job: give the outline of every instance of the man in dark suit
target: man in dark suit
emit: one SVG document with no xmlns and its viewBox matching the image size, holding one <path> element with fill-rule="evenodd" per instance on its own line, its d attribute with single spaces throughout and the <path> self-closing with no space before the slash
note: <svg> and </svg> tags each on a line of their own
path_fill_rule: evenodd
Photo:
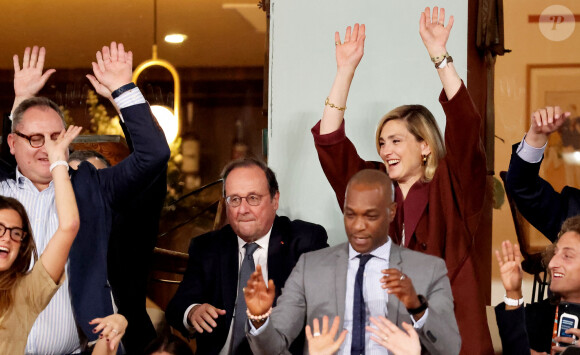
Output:
<svg viewBox="0 0 580 355">
<path fill-rule="evenodd" d="M 28 338 L 27 353 L 72 353 L 83 348 L 83 341 L 95 341 L 97 337 L 88 321 L 96 318 L 113 314 L 113 302 L 107 276 L 107 252 L 112 220 L 112 211 L 118 208 L 122 203 L 139 195 L 166 166 L 170 153 L 164 134 L 151 113 L 149 106 L 135 84 L 131 83 L 132 73 L 132 54 L 114 42 L 97 54 L 97 63 L 93 63 L 95 82 L 115 100 L 132 139 L 133 153 L 114 167 L 97 170 L 90 164 L 81 164 L 76 171 L 71 170 L 71 180 L 77 201 L 81 222 L 80 229 L 70 251 L 66 281 L 36 321 Z M 0 180 L 0 194 L 17 198 L 25 207 L 31 219 L 35 240 L 40 254 L 57 226 L 56 210 L 54 206 L 54 189 L 43 141 L 57 136 L 65 127 L 62 113 L 56 104 L 47 99 L 33 97 L 44 84 L 51 70 L 43 74 L 44 50 L 36 47 L 31 51 L 26 48 L 22 70 L 15 59 L 15 76 L 16 108 L 13 113 L 12 132 L 8 137 L 8 145 L 18 165 L 11 175 Z M 133 257 L 128 250 L 126 262 L 131 264 Z"/>
<path fill-rule="evenodd" d="M 274 174 L 263 162 L 255 159 L 245 159 L 232 162 L 225 167 L 222 175 L 224 182 L 224 196 L 226 200 L 228 226 L 192 239 L 189 250 L 189 260 L 187 270 L 176 294 L 167 307 L 166 316 L 170 324 L 187 336 L 196 336 L 198 354 L 251 354 L 245 335 L 244 327 L 246 322 L 245 303 L 240 289 L 246 284 L 249 273 L 245 273 L 247 262 L 262 266 L 262 271 L 282 286 L 302 253 L 327 247 L 327 233 L 321 226 L 276 215 L 279 198 L 278 184 Z M 248 256 L 249 249 L 254 250 L 252 255 Z"/>
<path fill-rule="evenodd" d="M 370 332 L 365 331 L 371 317 L 383 316 L 400 326 L 402 322 L 412 323 L 418 334 L 422 346 L 429 354 L 458 354 L 460 349 L 461 340 L 453 310 L 453 298 L 445 264 L 442 259 L 400 247 L 392 242 L 388 236 L 389 226 L 396 214 L 396 206 L 392 198 L 392 183 L 384 172 L 372 169 L 360 171 L 353 176 L 347 185 L 344 209 L 344 221 L 348 242 L 326 249 L 303 254 L 288 279 L 276 306 L 272 310 L 275 285 L 270 279 L 267 289 L 258 267 L 245 288 L 245 295 L 250 323 L 248 337 L 253 354 L 284 354 L 288 345 L 306 325 L 323 316 L 339 316 L 341 320 L 339 328 L 349 330 L 338 354 L 388 354 L 387 349 L 370 339 Z"/>
<path fill-rule="evenodd" d="M 580 214 L 580 189 L 568 186 L 564 187 L 560 193 L 556 192 L 550 184 L 539 176 L 539 172 L 544 151 L 548 141 L 549 135 L 558 130 L 570 115 L 570 112 L 562 112 L 560 107 L 556 106 L 539 109 L 532 114 L 531 121 L 531 127 L 520 144 L 514 144 L 506 181 L 506 191 L 514 200 L 521 214 L 536 228 L 552 242 L 556 240 L 562 224 L 567 218 Z"/>
</svg>

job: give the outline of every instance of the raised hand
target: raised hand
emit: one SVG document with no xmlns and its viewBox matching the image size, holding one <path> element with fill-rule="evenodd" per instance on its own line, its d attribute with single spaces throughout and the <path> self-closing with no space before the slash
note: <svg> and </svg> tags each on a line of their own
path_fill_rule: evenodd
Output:
<svg viewBox="0 0 580 355">
<path fill-rule="evenodd" d="M 94 333 L 101 333 L 99 336 L 99 342 L 106 341 L 110 350 L 114 350 L 118 346 L 121 339 L 125 333 L 128 323 L 125 317 L 119 314 L 114 314 L 108 316 L 104 318 L 96 318 L 88 323 L 92 325 L 96 324 L 97 325 L 93 330 Z"/>
<path fill-rule="evenodd" d="M 247 308 L 250 313 L 257 316 L 265 314 L 272 307 L 275 296 L 275 288 L 273 280 L 269 280 L 267 287 L 265 283 L 262 274 L 261 265 L 257 265 L 255 270 L 248 280 L 247 287 L 244 288 L 244 294 Z M 263 324 L 262 322 L 252 321 L 255 327 L 258 328 Z"/>
<path fill-rule="evenodd" d="M 532 113 L 530 120 L 531 120 L 531 126 L 525 139 L 528 144 L 534 147 L 539 148 L 543 146 L 548 140 L 548 136 L 560 128 L 566 120 L 572 114 L 569 112 L 563 112 L 559 106 L 547 106 L 547 107 L 539 109 Z"/>
<path fill-rule="evenodd" d="M 522 293 L 521 289 L 522 285 L 523 271 L 521 265 L 521 255 L 519 247 L 516 243 L 514 246 L 511 242 L 506 240 L 502 242 L 502 255 L 497 249 L 495 253 L 500 269 L 500 274 L 506 293 L 507 297 L 514 299 L 519 299 L 522 297 Z"/>
<path fill-rule="evenodd" d="M 203 333 L 205 329 L 210 334 L 217 325 L 215 321 L 220 315 L 225 315 L 226 311 L 215 307 L 209 304 L 205 303 L 205 304 L 196 305 L 189 311 L 188 318 L 190 323 L 195 329 L 199 333 Z"/>
<path fill-rule="evenodd" d="M 94 76 L 87 76 L 99 94 L 109 97 L 112 92 L 122 86 L 131 82 L 132 78 L 132 65 L 133 55 L 131 51 L 125 52 L 123 44 L 121 43 L 112 42 L 110 47 L 104 46 L 101 51 L 96 52 L 97 62 L 92 64 Z M 98 85 L 91 79 L 95 79 L 100 85 Z M 108 89 L 108 94 L 104 91 Z"/>
<path fill-rule="evenodd" d="M 50 69 L 43 73 L 46 51 L 44 47 L 33 46 L 32 51 L 30 47 L 26 47 L 23 56 L 22 68 L 20 67 L 18 54 L 13 56 L 14 68 L 14 86 L 15 96 L 23 100 L 34 96 L 42 89 L 49 78 L 56 70 L 54 69 Z"/>
<path fill-rule="evenodd" d="M 386 269 L 381 271 L 384 275 L 380 280 L 382 284 L 382 288 L 387 290 L 387 293 L 395 295 L 400 301 L 408 309 L 418 308 L 421 304 L 421 303 L 415 290 L 411 279 L 399 270 L 394 268 Z M 419 313 L 417 318 L 418 320 L 424 313 Z"/>
<path fill-rule="evenodd" d="M 331 355 L 336 353 L 345 339 L 347 334 L 347 330 L 343 330 L 337 339 L 335 340 L 340 321 L 340 317 L 335 315 L 330 331 L 328 328 L 329 318 L 325 315 L 322 319 L 322 330 L 320 330 L 319 319 L 314 319 L 312 328 L 307 324 L 305 328 L 305 334 L 308 341 L 308 347 L 310 355 Z"/>
<path fill-rule="evenodd" d="M 420 20 L 420 34 L 423 42 L 431 57 L 435 57 L 447 54 L 446 45 L 452 27 L 454 22 L 454 17 L 450 16 L 447 26 L 445 26 L 445 9 L 443 8 L 434 7 L 432 14 L 429 7 L 426 7 L 424 12 L 421 13 Z"/>
<path fill-rule="evenodd" d="M 365 24 L 359 25 L 358 23 L 353 26 L 352 31 L 350 26 L 347 27 L 343 43 L 341 41 L 339 32 L 335 32 L 336 60 L 338 69 L 345 69 L 354 71 L 360 62 L 364 54 L 365 28 Z"/>
<path fill-rule="evenodd" d="M 45 141 L 44 146 L 47 152 L 48 158 L 51 164 L 57 161 L 61 160 L 68 161 L 68 150 L 69 146 L 74 139 L 79 135 L 82 130 L 81 126 L 70 125 L 66 131 L 64 129 L 60 134 L 57 139 L 53 141 L 50 137 L 45 137 Z"/>
<path fill-rule="evenodd" d="M 370 320 L 376 327 L 367 326 L 366 330 L 373 334 L 370 338 L 387 349 L 395 355 L 419 355 L 421 352 L 421 347 L 418 335 L 413 326 L 404 322 L 402 324 L 404 330 L 399 329 L 396 325 L 383 316 L 377 317 L 379 318 L 370 317 Z"/>
</svg>

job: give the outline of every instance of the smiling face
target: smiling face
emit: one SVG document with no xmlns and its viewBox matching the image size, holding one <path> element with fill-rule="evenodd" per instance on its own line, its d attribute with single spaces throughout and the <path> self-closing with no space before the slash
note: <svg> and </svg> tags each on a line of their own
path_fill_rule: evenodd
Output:
<svg viewBox="0 0 580 355">
<path fill-rule="evenodd" d="M 233 207 L 228 204 L 226 210 L 228 221 L 235 233 L 246 242 L 252 242 L 262 237 L 269 231 L 273 224 L 278 206 L 279 194 L 277 191 L 273 198 L 270 196 L 268 183 L 265 172 L 257 166 L 249 166 L 235 168 L 228 174 L 225 183 L 225 196 L 231 196 L 246 197 L 251 194 L 260 195 L 261 199 L 259 206 L 253 206 L 249 205 L 246 199 L 242 199 L 241 203 L 238 207 Z"/>
<path fill-rule="evenodd" d="M 20 242 L 16 242 L 11 239 L 9 230 L 7 229 L 4 234 L 0 238 L 0 271 L 6 271 L 11 268 L 18 256 L 20 250 L 21 244 Z M 10 228 L 16 227 L 21 228 L 23 227 L 22 220 L 18 212 L 11 209 L 2 209 L 0 212 L 0 222 L 7 227 Z"/>
<path fill-rule="evenodd" d="M 19 171 L 30 180 L 40 190 L 45 189 L 53 178 L 49 170 L 50 164 L 45 147 L 33 148 L 30 144 L 28 140 L 13 133 L 8 136 L 8 142 L 11 154 L 15 156 Z M 23 113 L 21 122 L 14 128 L 19 132 L 28 136 L 36 134 L 40 134 L 44 135 L 46 141 L 52 134 L 61 132 L 64 128 L 62 120 L 58 113 L 49 107 L 39 106 L 35 106 L 28 109 Z"/>
<path fill-rule="evenodd" d="M 424 174 L 422 156 L 431 154 L 428 144 L 424 141 L 418 141 L 416 137 L 409 131 L 405 122 L 400 119 L 393 119 L 385 123 L 381 131 L 379 138 L 379 153 L 386 166 L 389 177 L 401 185 L 411 185 L 423 178 Z"/>
<path fill-rule="evenodd" d="M 370 252 L 387 242 L 388 236 L 389 226 L 395 215 L 396 209 L 396 204 L 392 202 L 391 190 L 385 191 L 385 187 L 375 183 L 370 184 L 361 182 L 354 182 L 349 185 L 346 195 L 344 213 L 344 221 L 346 233 L 349 241 L 354 250 L 362 254 Z"/>
<path fill-rule="evenodd" d="M 580 303 L 580 234 L 573 231 L 568 231 L 559 238 L 554 251 L 554 255 L 550 261 L 548 266 L 551 276 L 551 281 L 550 290 L 560 295 L 564 301 Z"/>
</svg>

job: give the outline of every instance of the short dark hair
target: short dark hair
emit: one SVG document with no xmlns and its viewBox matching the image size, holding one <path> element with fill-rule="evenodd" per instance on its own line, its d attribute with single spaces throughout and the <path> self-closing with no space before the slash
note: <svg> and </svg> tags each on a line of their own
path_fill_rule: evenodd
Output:
<svg viewBox="0 0 580 355">
<path fill-rule="evenodd" d="M 255 166 L 260 168 L 265 174 L 267 179 L 270 197 L 273 198 L 279 190 L 278 183 L 274 172 L 268 167 L 266 163 L 261 160 L 257 158 L 252 157 L 248 157 L 231 161 L 226 165 L 222 171 L 221 175 L 223 183 L 223 196 L 226 197 L 226 193 L 225 189 L 226 181 L 228 176 L 234 169 L 238 168 Z"/>
<path fill-rule="evenodd" d="M 40 107 L 45 109 L 51 109 L 55 111 L 60 117 L 62 121 L 65 130 L 67 126 L 64 118 L 64 114 L 60 108 L 56 103 L 49 99 L 45 97 L 32 97 L 21 102 L 12 113 L 12 132 L 15 132 L 17 126 L 21 123 L 23 114 L 29 109 L 33 107 Z"/>
<path fill-rule="evenodd" d="M 108 159 L 98 152 L 93 150 L 75 150 L 70 154 L 69 158 L 69 162 L 74 161 L 81 161 L 79 162 L 85 161 L 91 158 L 96 158 L 102 161 L 106 166 L 107 167 L 111 167 L 111 163 L 108 160 Z"/>
<path fill-rule="evenodd" d="M 390 197 L 391 201 L 387 202 L 394 202 L 394 187 L 392 181 L 387 174 L 388 173 L 375 169 L 363 169 L 352 176 L 348 183 L 346 188 L 345 197 L 351 186 L 359 184 L 370 185 L 374 185 L 383 187 L 386 197 Z M 345 207 L 347 200 L 345 199 Z"/>
</svg>

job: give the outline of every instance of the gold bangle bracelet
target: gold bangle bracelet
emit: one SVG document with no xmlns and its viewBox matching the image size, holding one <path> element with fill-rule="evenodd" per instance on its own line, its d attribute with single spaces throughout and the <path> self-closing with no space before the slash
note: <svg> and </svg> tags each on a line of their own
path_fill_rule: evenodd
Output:
<svg viewBox="0 0 580 355">
<path fill-rule="evenodd" d="M 341 107 L 337 106 L 330 102 L 329 101 L 329 97 L 327 97 L 325 101 L 325 106 L 329 106 L 336 109 L 344 112 L 346 109 L 346 105 L 345 107 Z"/>
</svg>

